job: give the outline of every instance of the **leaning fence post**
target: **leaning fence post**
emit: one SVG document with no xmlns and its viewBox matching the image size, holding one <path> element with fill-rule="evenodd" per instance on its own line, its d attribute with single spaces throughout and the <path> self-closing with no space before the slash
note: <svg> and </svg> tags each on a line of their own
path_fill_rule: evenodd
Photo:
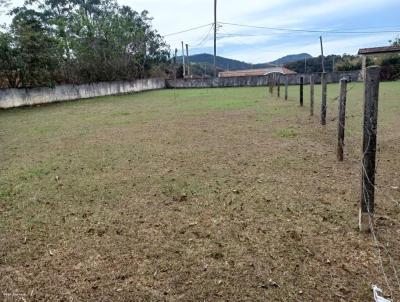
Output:
<svg viewBox="0 0 400 302">
<path fill-rule="evenodd" d="M 371 66 L 366 69 L 366 75 L 364 81 L 365 85 L 364 90 L 364 108 L 363 131 L 363 145 L 362 174 L 361 195 L 361 199 L 359 215 L 359 225 L 360 231 L 365 232 L 371 231 L 373 224 L 374 203 L 375 185 L 375 168 L 376 154 L 377 132 L 378 104 L 379 94 L 380 66 Z"/>
<path fill-rule="evenodd" d="M 311 73 L 310 78 L 310 115 L 313 116 L 314 114 L 314 101 L 315 97 L 314 88 L 314 77 Z"/>
<path fill-rule="evenodd" d="M 288 100 L 288 88 L 289 82 L 287 74 L 285 77 L 285 100 Z"/>
<path fill-rule="evenodd" d="M 300 80 L 300 106 L 303 106 L 304 100 L 304 79 L 301 75 Z"/>
<path fill-rule="evenodd" d="M 321 112 L 321 123 L 322 125 L 326 125 L 326 120 L 327 102 L 327 83 L 326 74 L 324 71 L 321 76 L 322 91 L 322 95 Z"/>
<path fill-rule="evenodd" d="M 338 130 L 338 141 L 337 154 L 337 158 L 340 162 L 344 160 L 344 148 L 345 126 L 346 105 L 347 91 L 347 78 L 346 80 L 345 78 L 340 80 L 340 96 L 339 103 Z"/>
</svg>

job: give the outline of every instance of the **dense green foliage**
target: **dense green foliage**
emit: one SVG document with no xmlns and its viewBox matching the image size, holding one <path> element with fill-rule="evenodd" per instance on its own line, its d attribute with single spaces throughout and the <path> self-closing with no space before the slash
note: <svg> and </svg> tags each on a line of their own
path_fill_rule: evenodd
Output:
<svg viewBox="0 0 400 302">
<path fill-rule="evenodd" d="M 334 70 L 336 71 L 351 70 L 357 70 L 361 69 L 361 62 L 357 56 L 347 55 L 340 56 L 338 55 L 330 55 L 325 57 L 324 63 L 325 71 L 330 72 Z M 290 69 L 299 73 L 310 72 L 322 72 L 322 63 L 321 56 L 317 57 L 309 58 L 305 61 L 304 59 L 302 60 L 285 64 L 285 68 L 286 67 Z"/>
<path fill-rule="evenodd" d="M 379 63 L 382 67 L 381 73 L 381 77 L 385 80 L 395 80 L 400 79 L 400 54 L 394 54 L 392 55 L 388 55 L 382 58 Z M 393 41 L 389 41 L 393 46 L 398 45 L 400 45 L 400 36 L 397 36 Z"/>
<path fill-rule="evenodd" d="M 125 80 L 150 76 L 162 72 L 163 64 L 168 63 L 169 50 L 162 38 L 151 26 L 151 19 L 146 11 L 139 13 L 126 6 L 119 6 L 115 0 L 29 0 L 23 6 L 12 10 L 13 19 L 10 27 L 0 34 L 0 71 L 2 75 L 2 86 L 15 87 L 28 87 L 42 85 L 52 85 L 56 83 L 84 83 L 100 81 Z"/>
<path fill-rule="evenodd" d="M 398 36 L 394 38 L 394 40 L 389 41 L 392 45 L 396 46 L 394 45 L 400 45 L 400 36 Z"/>
<path fill-rule="evenodd" d="M 381 73 L 381 78 L 384 80 L 396 80 L 400 79 L 400 55 L 398 54 L 396 55 L 391 55 L 383 58 L 380 62 L 381 68 L 382 66 Z"/>
<path fill-rule="evenodd" d="M 393 55 L 379 56 L 375 58 L 367 57 L 367 67 L 374 64 L 382 66 L 381 75 L 382 80 L 396 80 L 400 78 L 400 57 L 398 53 Z M 343 56 L 333 55 L 325 57 L 325 71 L 329 72 L 336 71 L 345 71 L 360 70 L 362 67 L 361 57 L 344 54 Z M 322 72 L 321 56 L 307 60 L 307 72 Z M 305 73 L 305 60 L 295 62 L 287 64 L 284 66 L 299 73 Z"/>
</svg>

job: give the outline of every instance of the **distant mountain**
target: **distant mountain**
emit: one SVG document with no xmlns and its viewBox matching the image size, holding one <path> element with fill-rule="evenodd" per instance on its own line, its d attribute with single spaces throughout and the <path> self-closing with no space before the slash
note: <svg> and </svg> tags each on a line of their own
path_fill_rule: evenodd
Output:
<svg viewBox="0 0 400 302">
<path fill-rule="evenodd" d="M 289 55 L 288 55 L 272 62 L 268 63 L 253 64 L 240 61 L 219 56 L 216 57 L 217 68 L 217 72 L 224 71 L 235 70 L 258 69 L 272 67 L 279 65 L 281 66 L 293 63 L 294 62 L 304 61 L 305 58 L 310 59 L 314 58 L 312 56 L 306 53 Z M 191 74 L 197 76 L 213 76 L 213 69 L 214 59 L 213 55 L 209 54 L 198 54 L 190 56 L 191 70 Z M 177 57 L 177 62 L 180 63 L 182 62 L 182 56 Z"/>
<path fill-rule="evenodd" d="M 217 56 L 216 59 L 217 68 L 221 70 L 242 70 L 260 68 L 264 68 L 271 67 L 274 66 L 268 63 L 260 64 L 252 64 L 240 61 Z M 214 65 L 214 59 L 213 55 L 209 54 L 197 54 L 189 57 L 191 63 L 203 64 Z M 178 62 L 183 61 L 181 56 L 177 58 Z"/>
<path fill-rule="evenodd" d="M 300 61 L 304 61 L 305 59 L 309 59 L 313 58 L 310 54 L 304 53 L 300 53 L 302 54 L 294 54 L 285 56 L 272 62 L 270 62 L 270 64 L 279 65 L 283 65 L 289 63 Z"/>
</svg>

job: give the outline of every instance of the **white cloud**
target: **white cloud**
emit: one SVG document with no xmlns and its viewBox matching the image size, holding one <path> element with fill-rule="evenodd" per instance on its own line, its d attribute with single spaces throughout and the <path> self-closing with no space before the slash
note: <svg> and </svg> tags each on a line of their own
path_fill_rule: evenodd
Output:
<svg viewBox="0 0 400 302">
<path fill-rule="evenodd" d="M 259 63 L 272 61 L 285 55 L 297 53 L 308 53 L 314 56 L 320 55 L 320 46 L 318 37 L 311 37 L 303 45 L 294 45 L 289 42 L 273 46 L 253 47 L 249 46 L 246 50 L 240 49 L 234 50 L 224 53 L 225 56 L 232 58 L 249 62 Z M 324 39 L 324 45 L 325 55 L 336 54 L 342 54 L 347 53 L 352 54 L 356 54 L 359 48 L 385 44 L 392 37 L 390 34 L 382 35 L 378 35 L 369 35 L 361 37 L 328 37 Z"/>
<path fill-rule="evenodd" d="M 239 0 L 218 0 L 218 21 L 263 26 L 315 29 L 338 29 L 341 25 L 337 21 L 337 17 L 346 18 L 353 21 L 363 12 L 373 11 L 387 7 L 395 7 L 400 10 L 399 0 L 338 0 L 322 1 L 312 0 L 308 1 L 300 0 L 251 0 L 247 1 Z M 294 53 L 305 51 L 315 55 L 319 53 L 318 40 L 318 35 L 285 34 L 281 32 L 273 32 L 274 36 L 244 37 L 229 37 L 218 41 L 218 53 L 224 55 L 256 63 L 274 59 L 285 54 Z M 213 6 L 214 0 L 118 0 L 120 4 L 127 5 L 138 11 L 148 10 L 153 18 L 153 25 L 162 35 L 213 22 Z M 333 40 L 326 42 L 327 52 L 331 53 L 354 52 L 360 47 L 384 43 L 394 35 L 384 35 L 378 36 L 366 36 L 354 38 L 342 37 L 326 37 Z M 172 49 L 176 48 L 181 49 L 180 42 L 184 41 L 193 47 L 203 40 L 205 49 L 212 47 L 212 34 L 208 39 L 204 39 L 209 32 L 210 27 L 166 38 Z M 269 33 L 265 30 L 249 29 L 224 25 L 220 33 L 247 34 Z M 361 28 L 370 21 L 359 19 Z M 13 5 L 21 5 L 24 0 L 14 0 Z M 325 24 L 324 28 L 320 27 L 321 21 Z M 384 21 L 384 16 L 376 16 L 381 19 Z M 6 20 L 4 16 L 0 16 L 2 21 Z M 202 51 L 199 49 L 191 49 L 195 51 Z M 397 23 L 397 19 L 391 21 Z"/>
</svg>

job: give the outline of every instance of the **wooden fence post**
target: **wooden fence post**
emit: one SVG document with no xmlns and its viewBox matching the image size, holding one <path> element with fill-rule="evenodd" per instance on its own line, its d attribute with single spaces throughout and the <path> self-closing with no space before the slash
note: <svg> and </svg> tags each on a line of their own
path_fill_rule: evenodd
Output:
<svg viewBox="0 0 400 302">
<path fill-rule="evenodd" d="M 277 77 L 277 95 L 279 99 L 280 97 L 280 82 L 281 78 L 279 74 Z"/>
<path fill-rule="evenodd" d="M 326 74 L 324 71 L 321 76 L 322 91 L 322 95 L 321 112 L 321 123 L 322 125 L 326 125 L 326 120 L 327 102 L 327 83 Z"/>
<path fill-rule="evenodd" d="M 288 88 L 289 82 L 287 74 L 285 77 L 285 100 L 288 100 Z"/>
<path fill-rule="evenodd" d="M 303 106 L 304 100 L 304 77 L 301 76 L 300 79 L 300 106 Z"/>
<path fill-rule="evenodd" d="M 345 130 L 346 110 L 347 88 L 347 79 L 343 78 L 345 79 L 341 79 L 340 84 L 340 97 L 339 101 L 338 132 L 338 141 L 337 154 L 337 158 L 340 162 L 344 160 L 344 144 Z"/>
<path fill-rule="evenodd" d="M 373 224 L 374 203 L 375 185 L 375 168 L 376 154 L 377 132 L 378 104 L 379 94 L 380 66 L 372 66 L 367 68 L 366 69 L 366 75 L 364 81 L 365 85 L 364 90 L 364 108 L 363 131 L 363 145 L 362 174 L 361 195 L 361 199 L 359 215 L 359 225 L 360 231 L 365 232 L 371 231 Z"/>
<path fill-rule="evenodd" d="M 273 93 L 273 83 L 272 74 L 269 74 L 269 91 L 272 96 Z"/>
<path fill-rule="evenodd" d="M 310 78 L 310 115 L 313 116 L 314 114 L 314 102 L 315 98 L 314 87 L 314 77 L 311 73 Z"/>
</svg>

